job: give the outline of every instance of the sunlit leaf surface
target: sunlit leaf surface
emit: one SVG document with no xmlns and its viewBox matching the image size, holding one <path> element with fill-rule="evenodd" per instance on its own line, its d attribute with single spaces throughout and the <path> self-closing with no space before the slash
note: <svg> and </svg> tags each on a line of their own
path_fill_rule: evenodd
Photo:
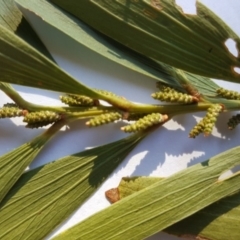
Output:
<svg viewBox="0 0 240 240">
<path fill-rule="evenodd" d="M 143 135 L 134 135 L 127 138 L 105 145 L 88 150 L 69 156 L 35 169 L 24 174 L 8 194 L 0 206 L 0 239 L 20 239 L 24 240 L 29 239 L 41 239 L 48 234 L 57 226 L 68 217 L 87 199 L 124 159 L 127 155 L 143 137 Z"/>
<path fill-rule="evenodd" d="M 240 190 L 239 179 L 240 181 L 240 175 L 236 174 L 229 178 L 224 180 L 218 180 L 223 172 L 229 170 L 234 166 L 240 163 L 240 147 L 237 148 L 229 150 L 206 161 L 193 166 L 176 174 L 171 177 L 162 180 L 142 190 L 127 197 L 105 209 L 97 213 L 54 238 L 54 240 L 71 239 L 137 239 L 143 239 L 197 212 L 207 206 L 223 198 Z"/>
</svg>

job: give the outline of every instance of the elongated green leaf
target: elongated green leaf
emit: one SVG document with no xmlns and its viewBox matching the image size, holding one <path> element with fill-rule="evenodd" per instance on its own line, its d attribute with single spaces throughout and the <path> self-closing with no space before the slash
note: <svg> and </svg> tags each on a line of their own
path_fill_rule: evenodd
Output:
<svg viewBox="0 0 240 240">
<path fill-rule="evenodd" d="M 216 90 L 220 87 L 209 78 L 183 71 L 158 61 L 153 60 L 135 52 L 128 48 L 105 36 L 104 38 L 110 46 L 114 46 L 118 51 L 122 52 L 122 54 L 127 54 L 130 58 L 131 61 L 135 59 L 149 67 L 156 70 L 161 77 L 156 80 L 167 84 L 182 91 L 184 91 L 183 85 L 189 84 L 197 90 L 200 94 L 211 97 L 216 96 Z"/>
<path fill-rule="evenodd" d="M 161 62 L 146 57 L 138 53 L 107 37 L 102 35 L 102 38 L 104 38 L 108 45 L 113 46 L 119 51 L 129 56 L 131 61 L 135 59 L 149 67 L 156 70 L 158 74 L 159 78 L 157 80 L 163 83 L 165 83 L 180 90 L 184 90 L 183 87 L 184 82 L 188 82 L 202 94 L 208 96 L 216 96 L 216 89 L 220 87 L 209 78 L 183 71 Z M 93 47 L 96 45 L 94 43 Z M 94 50 L 97 51 L 97 49 Z"/>
<path fill-rule="evenodd" d="M 164 68 L 162 68 L 160 72 L 151 67 L 146 66 L 146 64 L 142 62 L 141 58 L 145 58 L 140 55 L 135 53 L 136 57 L 128 51 L 130 50 L 122 47 L 120 50 L 119 46 L 110 41 L 106 37 L 99 33 L 98 33 L 79 20 L 72 16 L 63 12 L 63 11 L 56 7 L 48 1 L 44 0 L 40 0 L 36 1 L 32 0 L 17 0 L 17 3 L 22 7 L 33 12 L 40 17 L 47 23 L 59 30 L 73 39 L 83 46 L 121 65 L 145 75 L 155 80 L 159 80 L 165 83 L 171 84 L 177 86 L 174 80 L 169 74 L 165 73 Z"/>
<path fill-rule="evenodd" d="M 174 87 L 179 87 L 179 84 L 177 84 L 176 79 L 178 80 L 178 76 L 175 72 L 174 68 L 147 58 L 142 55 L 135 52 L 112 40 L 101 34 L 94 31 L 82 22 L 71 16 L 61 13 L 63 12 L 48 2 L 43 0 L 39 1 L 31 1 L 19 0 L 18 2 L 23 7 L 34 12 L 48 23 L 60 30 L 74 39 L 84 46 L 122 65 L 154 79 L 170 85 Z M 199 91 L 203 94 L 207 95 L 215 93 L 215 84 L 209 79 L 188 73 L 186 73 L 191 82 L 204 82 L 203 89 L 205 90 L 201 91 L 200 83 L 197 87 Z M 24 32 L 25 37 L 27 28 Z M 207 87 L 205 86 L 207 81 Z"/>
<path fill-rule="evenodd" d="M 220 87 L 209 78 L 183 71 L 166 64 L 146 57 L 133 51 L 130 49 L 105 36 L 104 38 L 110 46 L 114 46 L 118 51 L 122 52 L 122 54 L 127 54 L 130 58 L 131 61 L 135 59 L 149 67 L 156 70 L 161 77 L 156 80 L 167 84 L 182 91 L 184 91 L 183 85 L 190 84 L 201 94 L 207 96 L 216 96 L 216 90 Z M 94 43 L 93 47 L 96 45 Z"/>
<path fill-rule="evenodd" d="M 230 178 L 221 181 L 217 179 L 225 171 L 240 163 L 240 147 L 237 147 L 212 158 L 205 162 L 195 165 L 168 178 L 154 184 L 146 188 L 123 199 L 104 210 L 97 213 L 65 232 L 54 238 L 54 240 L 69 239 L 143 239 L 185 218 L 228 195 L 236 192 L 240 190 L 239 179 L 240 181 L 240 175 L 236 174 Z"/>
<path fill-rule="evenodd" d="M 75 40 L 80 44 L 101 55 L 115 62 L 149 77 L 154 80 L 162 82 L 176 88 L 183 90 L 180 84 L 178 74 L 175 73 L 176 69 L 160 62 L 157 62 L 131 50 L 111 39 L 93 30 L 85 24 L 71 15 L 65 14 L 55 6 L 44 0 L 35 1 L 31 0 L 16 0 L 23 8 L 30 10 L 39 16 L 41 16 L 44 21 L 54 27 L 66 34 Z M 215 95 L 215 91 L 218 86 L 211 80 L 205 77 L 185 72 L 186 76 L 193 85 L 198 89 L 201 94 L 211 96 Z"/>
<path fill-rule="evenodd" d="M 240 221 L 239 217 L 240 207 L 240 192 L 231 196 L 223 199 L 217 202 L 187 218 L 175 224 L 164 230 L 170 234 L 181 236 L 192 236 L 192 238 L 222 240 L 234 240 L 239 238 L 240 234 L 240 227 L 239 229 Z M 129 178 L 123 178 L 120 183 L 118 187 L 110 190 L 106 192 L 106 196 L 110 202 L 115 203 L 111 200 L 119 200 L 145 188 L 157 182 L 162 180 L 161 178 L 151 177 L 133 177 Z M 115 193 L 114 197 L 111 193 Z"/>
<path fill-rule="evenodd" d="M 158 0 L 154 1 L 150 0 L 131 1 L 127 0 L 116 0 L 112 1 L 98 0 L 89 1 L 87 0 L 81 1 L 71 0 L 67 1 L 61 0 L 51 0 L 51 1 L 88 24 L 95 29 L 103 33 L 130 48 L 146 56 L 166 63 L 178 68 L 197 74 L 205 76 L 239 82 L 240 75 L 233 71 L 233 67 L 240 66 L 239 57 L 235 57 L 229 53 L 224 43 L 229 37 L 236 41 L 238 48 L 240 45 L 240 39 L 225 23 L 206 7 L 197 1 L 196 5 L 197 9 L 197 16 L 183 14 L 182 10 L 176 6 L 174 0 Z"/>
<path fill-rule="evenodd" d="M 136 145 L 142 139 L 144 135 L 134 135 L 127 138 L 102 146 L 69 156 L 31 171 L 23 175 L 10 192 L 0 206 L 0 239 L 41 239 L 51 231 L 77 209 L 96 189 Z"/>
<path fill-rule="evenodd" d="M 0 202 L 15 183 L 20 177 L 26 168 L 33 160 L 47 142 L 65 123 L 58 122 L 46 131 L 46 132 L 27 143 L 0 157 Z"/>
<path fill-rule="evenodd" d="M 22 174 L 26 168 L 32 161 L 40 151 L 44 145 L 46 141 L 47 140 L 43 139 L 41 136 L 27 143 L 8 153 L 0 157 L 0 170 L 1 168 L 0 177 L 0 202 L 3 198 Z"/>
<path fill-rule="evenodd" d="M 15 0 L 3 0 L 1 1 L 0 2 L 0 25 L 15 33 L 41 52 L 43 54 L 50 59 L 53 60 L 53 59 L 48 51 L 36 34 L 28 23 L 23 17 L 21 12 L 17 7 L 14 1 Z"/>
<path fill-rule="evenodd" d="M 92 90 L 74 79 L 55 64 L 20 38 L 10 31 L 0 25 L 0 81 L 5 82 L 12 83 L 22 85 L 46 89 L 63 92 L 76 93 L 87 95 L 93 97 L 99 97 L 100 94 Z"/>
<path fill-rule="evenodd" d="M 218 202 L 202 210 L 174 225 L 164 230 L 169 233 L 181 236 L 185 235 L 189 235 L 194 238 L 214 240 L 234 240 L 239 239 L 240 233 L 240 222 L 239 218 L 240 208 L 240 193 L 234 195 L 221 200 Z"/>
</svg>

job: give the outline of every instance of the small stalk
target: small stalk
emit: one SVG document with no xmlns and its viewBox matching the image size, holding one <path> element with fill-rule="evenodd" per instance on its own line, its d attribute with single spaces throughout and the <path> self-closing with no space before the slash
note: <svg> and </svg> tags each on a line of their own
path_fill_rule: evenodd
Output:
<svg viewBox="0 0 240 240">
<path fill-rule="evenodd" d="M 30 104 L 22 98 L 18 93 L 19 92 L 16 92 L 10 84 L 6 83 L 0 82 L 0 89 L 9 97 L 21 108 L 23 109 L 27 109 L 27 106 Z"/>
<path fill-rule="evenodd" d="M 116 109 L 112 107 L 106 107 L 100 106 L 102 107 L 97 107 L 89 108 L 84 111 L 74 112 L 67 112 L 63 114 L 63 117 L 69 120 L 71 119 L 72 120 L 83 119 L 92 117 L 97 116 L 102 114 L 116 111 Z"/>
</svg>

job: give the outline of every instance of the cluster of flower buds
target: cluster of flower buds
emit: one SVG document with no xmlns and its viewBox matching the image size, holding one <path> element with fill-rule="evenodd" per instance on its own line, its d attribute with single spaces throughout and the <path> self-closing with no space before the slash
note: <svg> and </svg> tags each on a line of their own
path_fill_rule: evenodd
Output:
<svg viewBox="0 0 240 240">
<path fill-rule="evenodd" d="M 87 126 L 92 127 L 96 127 L 101 125 L 110 123 L 120 119 L 123 116 L 118 112 L 112 112 L 108 113 L 102 114 L 91 119 L 87 122 L 86 123 Z"/>
<path fill-rule="evenodd" d="M 123 130 L 125 132 L 129 133 L 133 132 L 137 132 L 143 130 L 144 130 L 154 125 L 164 122 L 168 119 L 168 117 L 167 115 L 163 115 L 159 113 L 152 113 L 147 115 L 142 118 L 141 118 L 134 123 L 123 127 L 120 129 Z"/>
<path fill-rule="evenodd" d="M 195 126 L 194 127 L 190 132 L 189 135 L 190 138 L 194 138 L 200 134 L 200 133 L 204 132 L 204 125 L 205 127 L 204 119 L 203 119 Z"/>
<path fill-rule="evenodd" d="M 157 83 L 157 88 L 161 91 L 152 94 L 151 96 L 155 99 L 158 100 L 168 102 L 174 102 L 188 104 L 192 103 L 197 102 L 199 101 L 199 97 L 193 96 L 195 95 L 190 95 L 186 93 L 180 92 L 166 85 L 161 83 Z"/>
<path fill-rule="evenodd" d="M 60 100 L 64 103 L 70 106 L 89 106 L 98 105 L 98 100 L 95 100 L 89 97 L 83 95 L 69 94 L 68 95 L 62 96 L 60 96 Z"/>
<path fill-rule="evenodd" d="M 4 105 L 0 110 L 0 118 L 4 118 L 19 117 L 24 115 L 24 110 L 20 109 L 16 104 L 12 103 L 6 103 L 8 104 L 4 104 Z"/>
<path fill-rule="evenodd" d="M 219 114 L 222 110 L 223 109 L 221 105 L 219 104 L 215 104 L 208 108 L 206 116 L 190 131 L 189 136 L 189 137 L 194 138 L 201 133 L 204 133 L 205 137 L 206 136 L 210 135 L 216 122 L 217 118 Z"/>
<path fill-rule="evenodd" d="M 235 128 L 240 122 L 240 114 L 238 114 L 236 115 L 231 117 L 228 122 L 228 128 L 231 130 Z"/>
<path fill-rule="evenodd" d="M 199 100 L 196 97 L 183 93 L 175 91 L 163 92 L 158 92 L 154 93 L 151 95 L 154 99 L 167 102 L 174 102 L 187 104 L 196 102 Z"/>
<path fill-rule="evenodd" d="M 40 111 L 38 112 L 32 112 L 25 115 L 23 121 L 24 122 L 29 123 L 25 126 L 28 128 L 37 128 L 45 126 L 49 124 L 51 124 L 60 120 L 61 118 L 61 116 L 57 113 L 50 111 Z"/>
<path fill-rule="evenodd" d="M 217 94 L 222 97 L 229 99 L 238 100 L 240 100 L 240 93 L 239 93 L 235 91 L 228 90 L 223 88 L 220 88 L 216 90 Z"/>
</svg>

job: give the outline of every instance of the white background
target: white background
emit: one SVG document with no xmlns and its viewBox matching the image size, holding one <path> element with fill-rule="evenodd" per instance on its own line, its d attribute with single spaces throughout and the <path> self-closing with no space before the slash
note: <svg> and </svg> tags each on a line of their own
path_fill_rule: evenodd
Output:
<svg viewBox="0 0 240 240">
<path fill-rule="evenodd" d="M 188 139 L 188 133 L 204 113 L 178 116 L 150 135 L 133 150 L 125 160 L 91 198 L 67 221 L 54 233 L 56 234 L 109 205 L 105 198 L 104 191 L 117 186 L 121 178 L 127 176 L 137 176 L 141 175 L 165 177 L 185 168 L 209 158 L 218 153 L 238 145 L 239 140 L 238 135 L 240 130 L 229 131 L 226 124 L 232 113 L 223 113 L 216 126 L 212 135 L 206 138 L 202 135 L 194 139 Z M 77 79 L 91 87 L 109 90 L 134 102 L 151 103 L 158 103 L 154 100 L 149 95 L 155 91 L 155 82 L 151 79 L 124 68 L 81 46 L 71 39 L 48 25 L 32 13 L 25 10 L 24 14 L 31 23 L 59 65 Z M 127 136 L 119 130 L 123 123 L 112 124 L 93 129 L 88 129 L 83 120 L 70 125 L 68 129 L 64 128 L 44 149 L 31 165 L 30 169 L 67 155 L 81 151 L 89 147 L 93 147 L 111 142 Z M 3 118 L 0 125 L 1 136 L 0 141 L 0 154 L 5 153 L 24 143 L 40 133 L 43 129 L 30 130 L 25 128 L 23 123 L 18 119 L 9 120 Z M 201 1 L 208 6 L 233 28 L 236 33 L 240 36 L 240 2 L 232 0 L 205 0 Z M 60 103 L 58 99 L 59 93 L 17 86 L 16 88 L 26 100 L 40 104 L 56 105 Z M 170 240 L 179 239 L 162 233 L 158 233 L 148 239 Z M 185 9 L 189 12 L 194 12 L 194 1 L 178 0 L 179 4 L 185 3 Z M 218 83 L 236 91 L 239 86 L 222 81 Z M 0 105 L 10 101 L 8 97 L 0 93 Z"/>
</svg>

